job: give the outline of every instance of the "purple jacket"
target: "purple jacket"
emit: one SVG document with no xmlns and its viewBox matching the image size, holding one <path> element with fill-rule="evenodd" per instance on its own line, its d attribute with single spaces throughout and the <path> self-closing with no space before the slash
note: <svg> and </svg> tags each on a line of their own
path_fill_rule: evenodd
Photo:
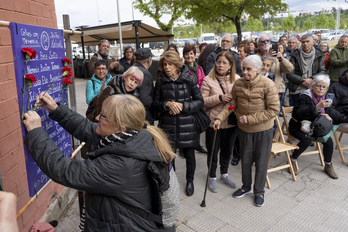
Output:
<svg viewBox="0 0 348 232">
<path fill-rule="evenodd" d="M 202 67 L 198 65 L 197 72 L 196 72 L 198 84 L 199 86 L 200 89 L 201 87 L 201 86 L 205 77 L 205 74 Z M 189 71 L 189 75 L 194 76 L 190 70 Z"/>
</svg>

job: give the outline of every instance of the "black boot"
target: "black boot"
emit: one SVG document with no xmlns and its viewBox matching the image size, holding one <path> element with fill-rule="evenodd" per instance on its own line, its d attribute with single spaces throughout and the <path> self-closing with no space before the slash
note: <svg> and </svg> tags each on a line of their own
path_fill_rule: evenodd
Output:
<svg viewBox="0 0 348 232">
<path fill-rule="evenodd" d="M 192 196 L 194 192 L 194 187 L 193 182 L 187 182 L 186 187 L 185 191 L 186 189 L 186 195 L 188 196 Z"/>
<path fill-rule="evenodd" d="M 207 151 L 200 145 L 196 147 L 195 146 L 195 150 L 201 153 L 207 154 Z"/>
</svg>

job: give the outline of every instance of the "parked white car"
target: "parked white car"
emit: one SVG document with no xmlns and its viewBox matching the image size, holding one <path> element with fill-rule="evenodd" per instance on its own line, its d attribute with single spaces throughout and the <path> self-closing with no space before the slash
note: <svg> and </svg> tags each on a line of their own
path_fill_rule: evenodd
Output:
<svg viewBox="0 0 348 232">
<path fill-rule="evenodd" d="M 336 32 L 332 32 L 328 35 L 323 37 L 323 39 L 327 41 L 330 40 L 338 40 L 342 35 L 343 37 L 343 33 L 341 32 L 337 32 L 337 35 Z"/>
</svg>

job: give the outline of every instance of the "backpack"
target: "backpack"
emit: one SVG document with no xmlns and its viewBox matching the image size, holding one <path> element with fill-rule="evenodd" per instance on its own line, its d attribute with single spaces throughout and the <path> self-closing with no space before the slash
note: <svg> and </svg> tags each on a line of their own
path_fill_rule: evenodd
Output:
<svg viewBox="0 0 348 232">
<path fill-rule="evenodd" d="M 95 117 L 98 116 L 94 114 L 96 114 L 95 109 L 96 108 L 95 105 L 97 101 L 97 96 L 95 96 L 91 101 L 86 111 L 86 116 L 90 121 L 95 122 Z M 95 89 L 95 84 L 94 80 L 91 80 L 93 84 L 93 89 Z"/>
</svg>

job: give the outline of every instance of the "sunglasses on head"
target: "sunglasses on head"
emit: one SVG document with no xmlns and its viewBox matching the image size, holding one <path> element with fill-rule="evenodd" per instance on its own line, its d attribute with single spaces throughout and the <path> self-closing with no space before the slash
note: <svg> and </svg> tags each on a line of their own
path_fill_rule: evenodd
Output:
<svg viewBox="0 0 348 232">
<path fill-rule="evenodd" d="M 263 43 L 270 42 L 270 39 L 266 39 L 268 40 L 262 40 L 259 42 Z"/>
</svg>

